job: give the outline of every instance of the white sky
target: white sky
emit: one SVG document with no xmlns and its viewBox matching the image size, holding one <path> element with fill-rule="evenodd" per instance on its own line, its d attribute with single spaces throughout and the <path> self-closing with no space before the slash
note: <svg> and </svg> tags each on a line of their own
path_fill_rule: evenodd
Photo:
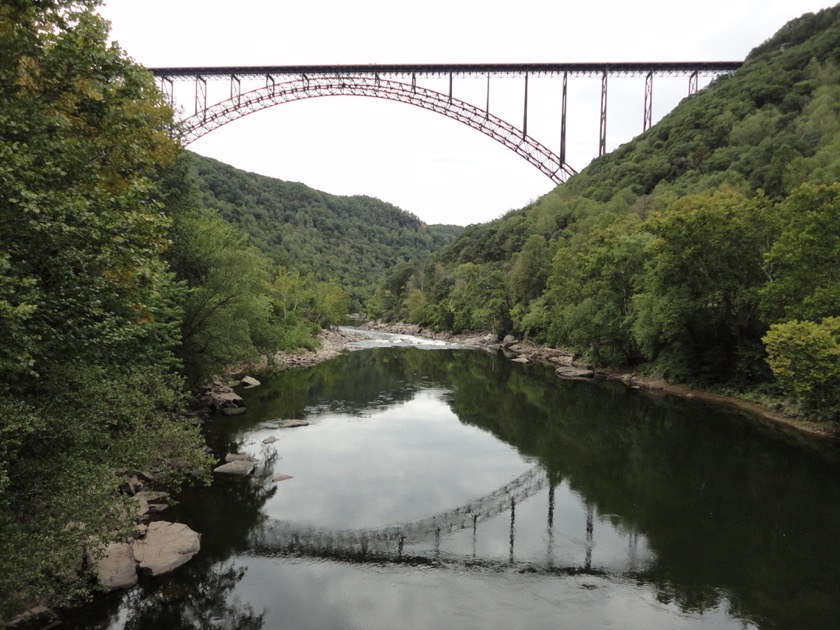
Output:
<svg viewBox="0 0 840 630">
<path fill-rule="evenodd" d="M 836 4 L 823 0 L 708 0 L 690 3 L 673 0 L 582 0 L 573 4 L 562 0 L 422 0 L 304 0 L 279 2 L 267 0 L 107 0 L 101 12 L 112 24 L 112 35 L 133 59 L 148 67 L 357 63 L 469 63 L 740 60 L 792 18 Z M 489 221 L 550 191 L 554 183 L 524 160 L 483 134 L 437 114 L 403 104 L 361 97 L 328 97 L 285 104 L 239 119 L 194 142 L 189 149 L 242 169 L 308 185 L 333 194 L 365 194 L 393 203 L 430 223 L 466 224 Z M 580 171 L 598 154 L 600 78 L 569 78 L 567 161 Z M 642 132 L 644 78 L 609 78 L 607 149 L 611 150 Z M 560 138 L 560 79 L 530 79 L 528 133 L 558 153 Z M 492 80 L 490 111 L 521 128 L 524 87 L 523 79 Z M 657 121 L 687 94 L 687 78 L 654 77 L 652 114 Z M 484 107 L 486 80 L 455 79 L 454 96 Z M 193 110 L 194 87 L 185 85 L 175 96 L 188 114 Z M 210 82 L 209 103 L 229 97 L 228 82 Z M 418 81 L 422 86 L 447 92 L 444 82 Z M 243 91 L 261 86 L 242 84 Z"/>
</svg>

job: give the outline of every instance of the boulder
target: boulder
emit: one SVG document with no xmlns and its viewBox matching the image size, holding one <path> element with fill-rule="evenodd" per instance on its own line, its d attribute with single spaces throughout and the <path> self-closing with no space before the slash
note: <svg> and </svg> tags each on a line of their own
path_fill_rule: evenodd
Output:
<svg viewBox="0 0 840 630">
<path fill-rule="evenodd" d="M 512 362 L 525 364 L 530 363 L 530 361 L 527 357 L 521 356 L 516 356 L 518 357 L 511 359 Z"/>
<path fill-rule="evenodd" d="M 127 478 L 126 482 L 126 486 L 128 493 L 133 496 L 137 494 L 142 491 L 145 487 L 145 483 L 136 475 L 132 475 Z"/>
<path fill-rule="evenodd" d="M 273 481 L 278 482 L 288 480 L 293 478 L 293 476 L 285 474 L 281 474 L 277 473 L 279 474 L 274 475 L 272 479 Z"/>
<path fill-rule="evenodd" d="M 501 344 L 503 348 L 508 348 L 519 342 L 514 336 L 510 335 L 506 335 L 503 340 Z"/>
<path fill-rule="evenodd" d="M 277 427 L 282 428 L 291 428 L 309 426 L 309 422 L 304 420 L 298 420 L 291 419 L 287 420 L 282 420 Z"/>
<path fill-rule="evenodd" d="M 133 497 L 137 505 L 137 518 L 141 520 L 148 519 L 149 515 L 149 504 L 147 499 L 142 492 Z"/>
<path fill-rule="evenodd" d="M 167 573 L 179 567 L 191 559 L 200 550 L 200 535 L 184 524 L 160 521 L 150 523 L 145 539 L 132 542 L 133 555 L 139 566 L 140 570 L 146 571 L 155 576 Z"/>
<path fill-rule="evenodd" d="M 232 416 L 236 416 L 244 414 L 246 411 L 245 407 L 223 407 L 221 410 L 222 415 L 227 417 Z"/>
<path fill-rule="evenodd" d="M 214 473 L 243 477 L 251 474 L 254 469 L 254 463 L 248 460 L 234 460 L 221 465 L 214 469 Z"/>
<path fill-rule="evenodd" d="M 226 391 L 214 390 L 209 393 L 211 401 L 211 408 L 216 410 L 234 407 L 245 407 L 245 403 L 244 399 L 233 391 Z M 227 390 L 230 388 L 219 388 Z"/>
<path fill-rule="evenodd" d="M 548 359 L 551 363 L 556 365 L 568 367 L 572 367 L 574 360 L 574 356 L 569 354 L 556 354 Z"/>
<path fill-rule="evenodd" d="M 272 444 L 277 441 L 279 439 L 272 435 L 262 440 L 263 444 Z"/>
<path fill-rule="evenodd" d="M 590 378 L 594 376 L 593 369 L 570 366 L 560 366 L 555 370 L 555 374 L 563 378 Z"/>
<path fill-rule="evenodd" d="M 104 556 L 96 562 L 95 568 L 98 581 L 105 592 L 130 588 L 137 584 L 138 580 L 137 569 L 137 563 L 134 556 L 131 543 L 125 542 L 116 542 L 109 544 L 106 548 Z"/>
<path fill-rule="evenodd" d="M 228 453 L 225 457 L 225 462 L 242 461 L 246 461 L 254 463 L 257 461 L 256 459 L 247 454 L 235 453 Z"/>
<path fill-rule="evenodd" d="M 260 385 L 262 383 L 255 378 L 250 376 L 246 376 L 241 379 L 241 384 L 244 388 L 249 389 Z"/>
</svg>

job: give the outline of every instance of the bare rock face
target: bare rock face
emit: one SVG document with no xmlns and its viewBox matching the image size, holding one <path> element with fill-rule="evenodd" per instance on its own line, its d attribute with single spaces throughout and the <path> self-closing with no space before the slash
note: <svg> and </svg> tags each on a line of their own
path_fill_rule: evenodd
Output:
<svg viewBox="0 0 840 630">
<path fill-rule="evenodd" d="M 168 573 L 189 561 L 200 550 L 200 535 L 184 524 L 161 521 L 156 521 L 149 524 L 146 538 L 132 542 L 133 555 L 138 564 L 140 570 L 148 571 L 153 576 Z"/>
<path fill-rule="evenodd" d="M 127 542 L 117 542 L 108 544 L 104 556 L 96 562 L 96 571 L 98 580 L 104 591 L 109 592 L 115 590 L 131 588 L 138 583 L 137 564 L 132 549 L 132 544 Z"/>
</svg>

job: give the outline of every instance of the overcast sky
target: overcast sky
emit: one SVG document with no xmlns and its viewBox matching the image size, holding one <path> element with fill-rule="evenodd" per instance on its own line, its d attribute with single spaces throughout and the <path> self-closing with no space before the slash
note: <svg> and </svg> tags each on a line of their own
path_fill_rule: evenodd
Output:
<svg viewBox="0 0 840 630">
<path fill-rule="evenodd" d="M 698 3 L 669 0 L 604 1 L 494 0 L 328 0 L 211 2 L 207 0 L 108 0 L 101 12 L 112 24 L 112 36 L 132 58 L 148 67 L 354 63 L 469 63 L 740 60 L 792 18 L 836 4 L 818 0 L 707 0 Z M 399 103 L 359 97 L 332 97 L 305 100 L 274 107 L 230 123 L 193 143 L 189 149 L 242 169 L 305 184 L 333 194 L 366 194 L 392 203 L 430 223 L 466 224 L 489 221 L 550 191 L 554 184 L 529 163 L 483 134 L 437 114 Z M 600 79 L 569 78 L 567 161 L 580 171 L 598 154 Z M 644 78 L 609 78 L 607 149 L 611 150 L 642 132 Z M 560 79 L 530 79 L 528 133 L 558 153 L 560 138 Z M 524 80 L 501 79 L 491 82 L 491 112 L 522 127 Z M 687 78 L 654 77 L 653 116 L 657 121 L 687 94 Z M 454 96 L 484 107 L 486 80 L 455 79 Z M 175 95 L 187 114 L 192 113 L 194 88 L 186 85 Z M 211 103 L 229 96 L 227 81 L 210 84 Z M 446 92 L 448 85 L 427 80 L 420 85 Z"/>
</svg>

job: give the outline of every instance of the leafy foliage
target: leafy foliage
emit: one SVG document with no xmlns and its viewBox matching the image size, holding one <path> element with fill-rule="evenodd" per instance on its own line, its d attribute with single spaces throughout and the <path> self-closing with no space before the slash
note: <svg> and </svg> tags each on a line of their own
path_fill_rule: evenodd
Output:
<svg viewBox="0 0 840 630">
<path fill-rule="evenodd" d="M 772 325 L 764 338 L 768 353 L 768 362 L 783 388 L 794 395 L 805 408 L 823 417 L 835 417 L 840 414 L 840 317 L 830 317 L 818 322 L 796 320 Z"/>
<path fill-rule="evenodd" d="M 182 388 L 176 353 L 184 293 L 162 256 L 168 246 L 171 222 L 161 181 L 180 148 L 168 136 L 172 113 L 159 97 L 152 76 L 107 42 L 107 24 L 92 11 L 98 2 L 61 0 L 42 2 L 23 0 L 0 5 L 0 321 L 3 343 L 0 349 L 0 617 L 5 618 L 31 602 L 60 600 L 84 590 L 80 550 L 125 529 L 130 514 L 118 491 L 120 470 L 135 468 L 159 472 L 159 479 L 173 488 L 194 472 L 201 476 L 207 465 L 196 426 L 177 418 Z"/>
</svg>

